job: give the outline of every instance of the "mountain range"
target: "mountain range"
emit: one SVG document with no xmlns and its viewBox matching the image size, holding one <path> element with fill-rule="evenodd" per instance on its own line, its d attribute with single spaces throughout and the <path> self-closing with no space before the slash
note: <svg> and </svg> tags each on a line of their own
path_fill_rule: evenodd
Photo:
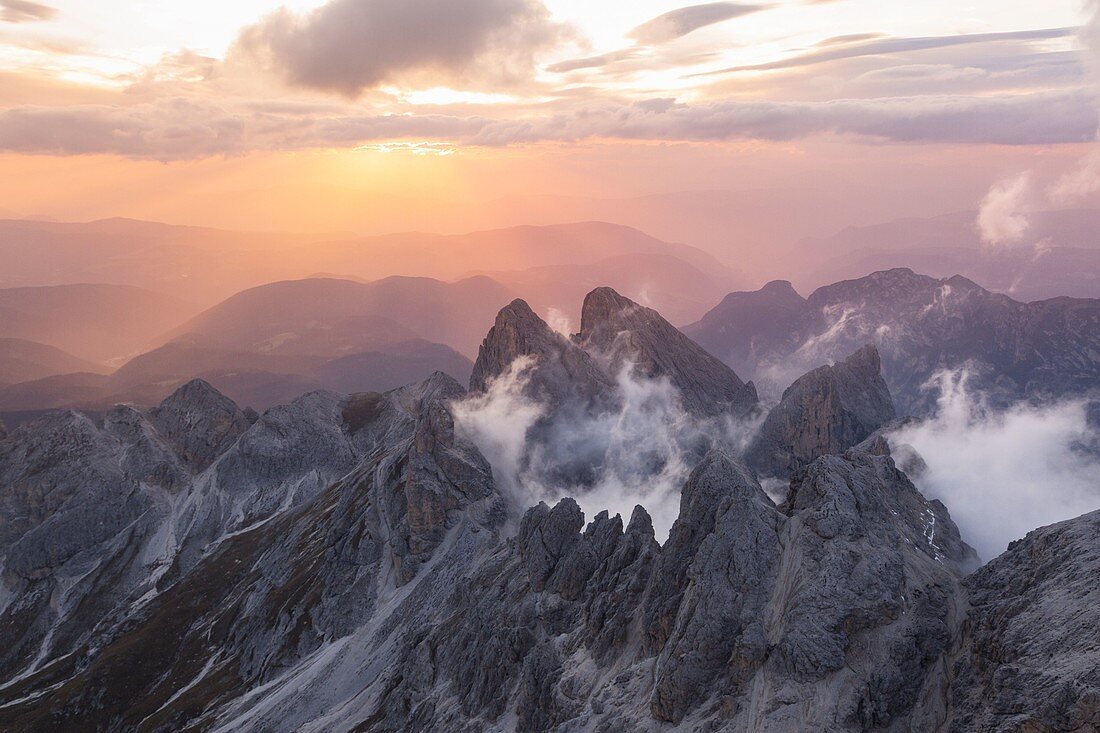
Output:
<svg viewBox="0 0 1100 733">
<path fill-rule="evenodd" d="M 771 410 L 759 404 L 755 388 L 649 308 L 605 287 L 585 297 L 578 334 L 559 334 L 520 299 L 500 310 L 478 352 L 469 391 L 444 373 L 385 393 L 314 392 L 260 414 L 242 409 L 203 380 L 189 381 L 150 410 L 119 406 L 96 418 L 68 410 L 27 422 L 0 439 L 0 728 L 45 731 L 761 730 L 1090 730 L 1100 726 L 1100 659 L 1093 639 L 1100 612 L 1093 578 L 1100 569 L 1100 512 L 1037 530 L 982 566 L 942 503 L 924 497 L 906 474 L 888 429 L 895 413 L 886 358 L 870 343 L 797 379 Z M 552 446 L 553 426 L 581 425 L 591 416 L 621 431 L 654 396 L 667 397 L 637 444 L 659 429 L 763 421 L 762 439 L 747 447 L 714 429 L 650 463 L 655 481 L 675 455 L 690 462 L 675 489 L 676 514 L 666 525 L 640 505 L 627 513 L 586 512 L 619 455 L 602 443 L 568 497 L 542 484 L 543 500 L 517 490 L 503 461 L 529 437 Z M 889 272 L 809 300 L 871 296 L 885 277 L 896 291 L 917 275 Z M 492 437 L 474 430 L 482 413 L 502 428 Z M 919 302 L 919 289 L 898 292 L 906 314 Z M 791 293 L 774 285 L 765 295 L 791 306 Z M 952 281 L 969 302 L 988 297 Z"/>
<path fill-rule="evenodd" d="M 801 288 L 811 289 L 874 271 L 907 267 L 941 279 L 960 274 L 989 289 L 1026 302 L 1063 296 L 1100 298 L 1100 251 L 1094 235 L 1100 225 L 1100 212 L 1093 210 L 1036 211 L 1025 215 L 1026 228 L 1017 240 L 992 244 L 982 241 L 977 212 L 960 212 L 926 219 L 908 218 L 868 226 L 848 227 L 831 236 L 806 238 L 796 248 L 805 254 L 796 258 L 788 276 Z"/>
<path fill-rule="evenodd" d="M 786 281 L 773 282 L 758 291 L 729 294 L 718 306 L 684 331 L 700 345 L 771 392 L 781 391 L 795 376 L 817 364 L 838 361 L 868 341 L 876 344 L 883 357 L 883 373 L 899 406 L 906 414 L 926 414 L 936 399 L 936 376 L 946 371 L 967 372 L 974 386 L 1002 405 L 1027 397 L 1057 396 L 1090 391 L 1100 383 L 1100 300 L 1066 298 L 1024 303 L 984 289 L 962 276 L 938 279 L 901 268 L 819 288 L 805 299 Z"/>
<path fill-rule="evenodd" d="M 471 353 L 479 340 L 468 325 L 479 317 L 486 321 L 510 295 L 501 285 L 482 277 L 450 284 L 424 278 L 392 278 L 374 283 L 321 279 L 275 283 L 246 291 L 181 323 L 163 329 L 151 343 L 160 345 L 132 357 L 115 370 L 86 367 L 72 373 L 54 373 L 0 388 L 0 411 L 14 412 L 61 407 L 104 408 L 120 400 L 150 406 L 193 377 L 204 377 L 244 403 L 263 409 L 316 389 L 383 390 L 425 378 L 438 369 L 467 378 L 473 362 L 450 346 L 430 339 L 441 338 Z"/>
<path fill-rule="evenodd" d="M 576 267 L 594 265 L 614 258 L 614 264 L 600 264 L 601 271 L 627 270 L 632 281 L 655 292 L 654 305 L 663 306 L 658 294 L 676 289 L 668 286 L 673 271 L 703 271 L 720 293 L 747 283 L 713 256 L 695 247 L 663 241 L 630 227 L 597 222 L 513 227 L 449 235 L 411 232 L 364 237 L 348 233 L 282 234 L 230 231 L 120 219 L 84 223 L 66 223 L 26 220 L 0 220 L 0 258 L 7 264 L 0 276 L 0 288 L 88 283 L 127 285 L 157 291 L 195 305 L 193 314 L 247 289 L 278 281 L 310 278 L 321 272 L 337 278 L 374 281 L 397 275 L 455 281 L 479 272 L 507 271 L 520 280 L 537 279 L 547 300 L 574 303 L 577 290 L 569 278 L 577 273 Z M 696 301 L 698 312 L 689 311 L 684 323 L 697 318 L 710 303 Z M 616 280 L 612 283 L 631 293 L 634 282 Z M 674 298 L 693 302 L 681 292 Z M 559 273 L 544 268 L 567 267 Z M 535 267 L 542 272 L 524 274 Z"/>
</svg>

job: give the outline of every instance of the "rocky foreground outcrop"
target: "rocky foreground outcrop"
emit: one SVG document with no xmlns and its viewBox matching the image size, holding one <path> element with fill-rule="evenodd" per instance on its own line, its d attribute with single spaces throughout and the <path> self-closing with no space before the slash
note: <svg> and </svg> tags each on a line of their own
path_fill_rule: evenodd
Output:
<svg viewBox="0 0 1100 733">
<path fill-rule="evenodd" d="M 181 578 L 161 589 L 136 588 L 113 622 L 94 624 L 64 656 L 53 656 L 48 639 L 0 699 L 0 725 L 13 730 L 452 730 L 657 729 L 666 724 L 765 730 L 842 730 L 943 720 L 946 678 L 938 673 L 959 615 L 959 577 L 974 558 L 941 506 L 925 501 L 887 457 L 855 452 L 820 459 L 795 480 L 785 503 L 776 507 L 746 468 L 715 450 L 695 469 L 683 490 L 680 515 L 666 544 L 658 545 L 646 512 L 638 507 L 628 525 L 603 513 L 588 524 L 572 499 L 528 510 L 513 539 L 506 539 L 504 504 L 478 451 L 455 436 L 446 405 L 460 389 L 444 379 L 375 399 L 348 440 L 362 447 L 362 461 L 331 486 L 274 518 L 222 536 Z"/>
<path fill-rule="evenodd" d="M 1093 595 L 1090 569 L 1099 562 L 1094 524 L 1033 535 L 983 571 L 962 581 L 977 562 L 942 505 L 924 499 L 888 456 L 857 450 L 818 458 L 795 476 L 784 502 L 775 505 L 748 469 L 723 451 L 711 451 L 683 487 L 679 516 L 666 543 L 657 543 L 647 513 L 639 507 L 627 523 L 603 513 L 588 523 L 573 500 L 533 507 L 511 531 L 508 509 L 477 449 L 455 434 L 448 406 L 463 390 L 442 375 L 408 390 L 339 400 L 338 424 L 353 464 L 331 484 L 237 530 L 232 523 L 176 576 L 119 590 L 96 617 L 68 615 L 70 643 L 25 633 L 4 648 L 25 650 L 9 659 L 0 698 L 0 726 L 7 730 L 652 730 L 909 730 L 966 729 L 1003 688 L 1007 653 L 1025 662 L 1009 711 L 1032 699 L 1039 720 L 1088 720 L 1088 677 L 1072 676 L 1094 661 L 1080 622 L 1049 626 Z M 66 623 L 33 614 L 27 585 L 4 609 L 4 630 L 26 617 L 57 632 Z M 110 537 L 88 536 L 82 561 L 120 568 Z M 199 477 L 224 469 L 265 416 Z M 95 436 L 98 429 L 65 414 L 62 433 Z M 5 582 L 30 575 L 7 545 Z"/>
<path fill-rule="evenodd" d="M 1035 531 L 1011 545 L 1008 551 L 966 579 L 965 590 L 969 606 L 959 649 L 952 655 L 953 674 L 951 731 L 1100 731 L 1100 643 L 1096 637 L 1100 624 L 1100 587 L 1094 582 L 1100 565 L 1100 512 L 1093 513 Z"/>
</svg>

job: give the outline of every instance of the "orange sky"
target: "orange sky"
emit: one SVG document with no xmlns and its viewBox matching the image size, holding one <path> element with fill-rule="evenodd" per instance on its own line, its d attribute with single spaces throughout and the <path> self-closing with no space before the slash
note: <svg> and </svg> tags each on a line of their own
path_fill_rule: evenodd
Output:
<svg viewBox="0 0 1100 733">
<path fill-rule="evenodd" d="M 567 221 L 580 208 L 567 201 L 516 202 L 527 197 L 619 198 L 684 191 L 768 189 L 794 210 L 839 207 L 822 227 L 976 208 L 991 185 L 1024 170 L 1050 186 L 1087 154 L 1097 117 L 1088 40 L 1077 32 L 1092 8 L 1071 0 L 1027 5 L 996 0 L 901 2 L 874 0 L 792 0 L 762 5 L 722 2 L 696 5 L 654 0 L 622 5 L 569 0 L 310 0 L 180 4 L 163 0 L 113 0 L 69 6 L 0 2 L 0 215 L 80 220 L 120 216 L 248 229 L 381 232 L 401 229 L 456 231 L 518 222 L 517 217 Z"/>
</svg>

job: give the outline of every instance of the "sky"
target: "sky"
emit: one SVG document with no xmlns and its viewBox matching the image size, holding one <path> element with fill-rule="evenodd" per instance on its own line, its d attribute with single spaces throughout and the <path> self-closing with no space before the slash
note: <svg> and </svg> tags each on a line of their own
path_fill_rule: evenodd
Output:
<svg viewBox="0 0 1100 733">
<path fill-rule="evenodd" d="M 503 199 L 519 196 L 630 197 L 679 191 L 776 189 L 798 207 L 840 188 L 852 191 L 851 224 L 977 208 L 992 186 L 1028 171 L 1041 189 L 1081 171 L 1097 133 L 1097 87 L 1087 34 L 1094 8 L 1077 0 L 1011 1 L 784 0 L 698 4 L 641 0 L 629 4 L 583 0 L 236 0 L 229 2 L 146 0 L 0 0 L 0 170 L 0 214 L 86 219 L 117 215 L 245 228 L 385 230 L 389 228 L 461 229 L 495 221 Z M 388 216 L 355 217 L 347 213 L 368 203 Z"/>
</svg>

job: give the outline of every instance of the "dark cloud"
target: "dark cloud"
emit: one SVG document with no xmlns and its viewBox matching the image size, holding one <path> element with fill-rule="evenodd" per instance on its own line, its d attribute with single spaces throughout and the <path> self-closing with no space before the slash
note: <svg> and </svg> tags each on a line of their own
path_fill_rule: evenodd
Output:
<svg viewBox="0 0 1100 733">
<path fill-rule="evenodd" d="M 419 114 L 356 115 L 253 107 L 236 112 L 180 100 L 123 108 L 107 106 L 17 107 L 0 112 L 0 151 L 54 154 L 106 153 L 167 160 L 262 150 L 286 150 L 319 147 L 348 147 L 385 140 L 436 140 L 457 145 L 500 146 L 548 141 L 567 142 L 592 139 L 706 142 L 747 139 L 781 141 L 833 134 L 885 142 L 1029 145 L 1085 142 L 1093 138 L 1096 127 L 1096 101 L 1093 94 L 1079 91 L 998 96 L 918 97 L 815 102 L 727 101 L 704 104 L 680 104 L 665 98 L 630 104 L 582 104 L 518 120 Z"/>
<path fill-rule="evenodd" d="M 56 16 L 57 10 L 52 7 L 28 0 L 0 0 L 0 20 L 13 23 L 50 20 Z"/>
<path fill-rule="evenodd" d="M 633 29 L 627 36 L 641 44 L 659 44 L 679 38 L 703 27 L 760 11 L 768 7 L 764 5 L 748 4 L 729 2 L 717 2 L 683 7 L 663 14 Z"/>
<path fill-rule="evenodd" d="M 303 17 L 283 9 L 241 32 L 237 48 L 264 61 L 294 85 L 354 95 L 366 89 L 419 74 L 443 76 L 449 79 L 465 77 L 490 78 L 493 83 L 509 83 L 528 77 L 533 67 L 533 55 L 561 41 L 566 31 L 550 19 L 549 12 L 539 0 L 333 0 Z"/>
<path fill-rule="evenodd" d="M 887 38 L 860 43 L 845 43 L 763 64 L 737 66 L 691 76 L 704 76 L 749 71 L 765 71 L 789 69 L 810 66 L 839 60 L 870 56 L 881 56 L 975 44 L 1011 41 L 1023 41 L 1046 40 L 1073 36 L 1076 31 L 1071 28 L 1049 29 L 997 33 L 969 34 L 935 37 Z"/>
</svg>

